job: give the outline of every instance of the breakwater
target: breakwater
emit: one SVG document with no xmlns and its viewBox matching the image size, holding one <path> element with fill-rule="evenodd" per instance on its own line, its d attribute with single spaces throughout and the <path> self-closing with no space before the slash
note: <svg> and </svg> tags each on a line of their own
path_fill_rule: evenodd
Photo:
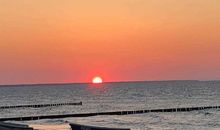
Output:
<svg viewBox="0 0 220 130">
<path fill-rule="evenodd" d="M 27 125 L 19 124 L 12 123 L 0 122 L 0 130 L 35 130 Z"/>
<path fill-rule="evenodd" d="M 105 127 L 91 126 L 78 124 L 72 123 L 70 123 L 70 125 L 72 129 L 73 130 L 131 130 L 128 128 L 109 128 Z"/>
<path fill-rule="evenodd" d="M 4 109 L 19 108 L 31 108 L 29 107 L 36 108 L 47 107 L 54 106 L 58 106 L 73 105 L 82 105 L 82 102 L 77 102 L 73 103 L 62 103 L 48 104 L 39 104 L 27 105 L 23 105 L 9 106 L 0 106 L 0 109 Z"/>
<path fill-rule="evenodd" d="M 0 118 L 0 121 L 9 121 L 7 120 L 20 121 L 36 120 L 43 119 L 55 119 L 59 118 L 76 117 L 87 117 L 101 115 L 123 115 L 136 114 L 140 114 L 154 112 L 186 112 L 198 110 L 211 109 L 216 109 L 220 108 L 220 106 L 206 106 L 202 107 L 189 107 L 177 108 L 159 109 L 140 110 L 123 111 L 105 112 L 89 113 L 71 114 L 56 115 L 52 115 L 34 116 L 20 117 L 4 118 Z"/>
</svg>

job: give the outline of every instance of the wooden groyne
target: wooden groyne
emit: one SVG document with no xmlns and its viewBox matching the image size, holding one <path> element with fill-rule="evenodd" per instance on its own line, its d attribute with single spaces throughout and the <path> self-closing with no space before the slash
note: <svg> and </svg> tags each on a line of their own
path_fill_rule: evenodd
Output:
<svg viewBox="0 0 220 130">
<path fill-rule="evenodd" d="M 63 103 L 49 104 L 41 104 L 27 105 L 23 105 L 9 106 L 0 106 L 0 109 L 4 109 L 19 108 L 31 108 L 29 107 L 36 108 L 47 107 L 54 106 L 58 106 L 73 105 L 82 105 L 82 102 L 77 102 L 73 103 Z"/>
<path fill-rule="evenodd" d="M 0 130 L 35 130 L 27 125 L 20 124 L 10 123 L 0 122 Z"/>
<path fill-rule="evenodd" d="M 70 125 L 72 129 L 73 130 L 131 130 L 128 128 L 113 128 L 103 127 L 91 126 L 78 124 L 72 123 L 70 123 Z"/>
<path fill-rule="evenodd" d="M 186 112 L 198 110 L 211 109 L 216 109 L 220 108 L 220 106 L 207 106 L 203 107 L 193 107 L 177 108 L 159 109 L 142 110 L 124 111 L 105 112 L 92 113 L 88 113 L 72 114 L 58 115 L 54 115 L 36 116 L 19 117 L 7 118 L 0 118 L 0 121 L 6 121 L 10 120 L 17 121 L 27 121 L 31 120 L 48 119 L 56 119 L 60 118 L 75 117 L 87 117 L 101 115 L 125 115 L 136 114 L 140 114 L 154 112 Z"/>
</svg>

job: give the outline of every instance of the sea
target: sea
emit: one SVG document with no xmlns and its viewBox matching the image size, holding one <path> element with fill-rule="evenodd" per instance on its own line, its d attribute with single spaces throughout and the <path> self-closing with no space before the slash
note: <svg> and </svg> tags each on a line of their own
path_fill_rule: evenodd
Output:
<svg viewBox="0 0 220 130">
<path fill-rule="evenodd" d="M 106 83 L 98 84 L 79 84 L 81 83 L 73 84 L 44 84 L 36 85 L 5 85 L 0 86 L 0 106 L 20 105 L 39 104 L 65 103 L 72 102 L 78 102 L 82 101 L 82 105 L 76 106 L 55 106 L 39 108 L 24 108 L 0 109 L 0 118 L 15 117 L 49 115 L 70 114 L 79 113 L 102 112 L 116 111 L 135 110 L 157 109 L 168 108 L 190 107 L 209 106 L 220 106 L 220 81 L 187 81 L 151 81 L 129 82 Z M 70 130 L 68 123 L 75 123 L 94 126 L 99 126 L 121 128 L 131 128 L 131 130 L 220 130 L 220 109 L 208 109 L 204 110 L 185 112 L 161 113 L 150 113 L 130 115 L 117 115 L 69 118 L 53 119 L 45 119 L 41 120 L 16 122 L 16 123 L 27 124 L 36 128 L 39 130 Z"/>
</svg>

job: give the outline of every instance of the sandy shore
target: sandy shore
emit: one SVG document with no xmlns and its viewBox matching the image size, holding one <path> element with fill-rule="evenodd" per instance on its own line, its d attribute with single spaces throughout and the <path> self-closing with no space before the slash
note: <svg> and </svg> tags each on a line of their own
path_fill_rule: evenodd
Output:
<svg viewBox="0 0 220 130">
<path fill-rule="evenodd" d="M 71 130 L 71 126 L 70 128 L 69 124 L 62 124 L 54 125 L 56 124 L 50 125 L 52 124 L 43 124 L 45 125 L 32 124 L 34 125 L 30 124 L 29 126 L 35 129 L 40 130 Z"/>
</svg>

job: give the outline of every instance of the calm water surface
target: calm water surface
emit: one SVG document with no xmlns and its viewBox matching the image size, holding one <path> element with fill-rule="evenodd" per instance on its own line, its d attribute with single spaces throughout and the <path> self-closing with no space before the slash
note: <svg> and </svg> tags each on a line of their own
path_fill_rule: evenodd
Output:
<svg viewBox="0 0 220 130">
<path fill-rule="evenodd" d="M 83 106 L 64 106 L 40 108 L 25 108 L 0 110 L 0 118 L 9 117 L 56 114 L 84 113 L 85 112 L 100 112 L 105 111 L 126 110 L 148 109 L 159 108 L 184 107 L 216 105 L 220 105 L 220 81 L 156 81 L 152 82 L 141 82 L 107 83 L 97 85 L 87 84 L 46 85 L 8 86 L 0 86 L 0 106 L 10 105 L 31 104 L 74 102 L 83 101 Z M 70 118 L 55 120 L 45 120 L 30 122 L 32 124 L 64 124 L 65 121 L 74 122 L 85 124 L 121 127 L 128 127 L 134 129 L 202 129 L 220 129 L 220 114 L 219 110 L 207 110 L 203 111 L 182 113 L 151 113 L 139 115 L 117 116 L 101 116 L 86 118 Z"/>
</svg>

